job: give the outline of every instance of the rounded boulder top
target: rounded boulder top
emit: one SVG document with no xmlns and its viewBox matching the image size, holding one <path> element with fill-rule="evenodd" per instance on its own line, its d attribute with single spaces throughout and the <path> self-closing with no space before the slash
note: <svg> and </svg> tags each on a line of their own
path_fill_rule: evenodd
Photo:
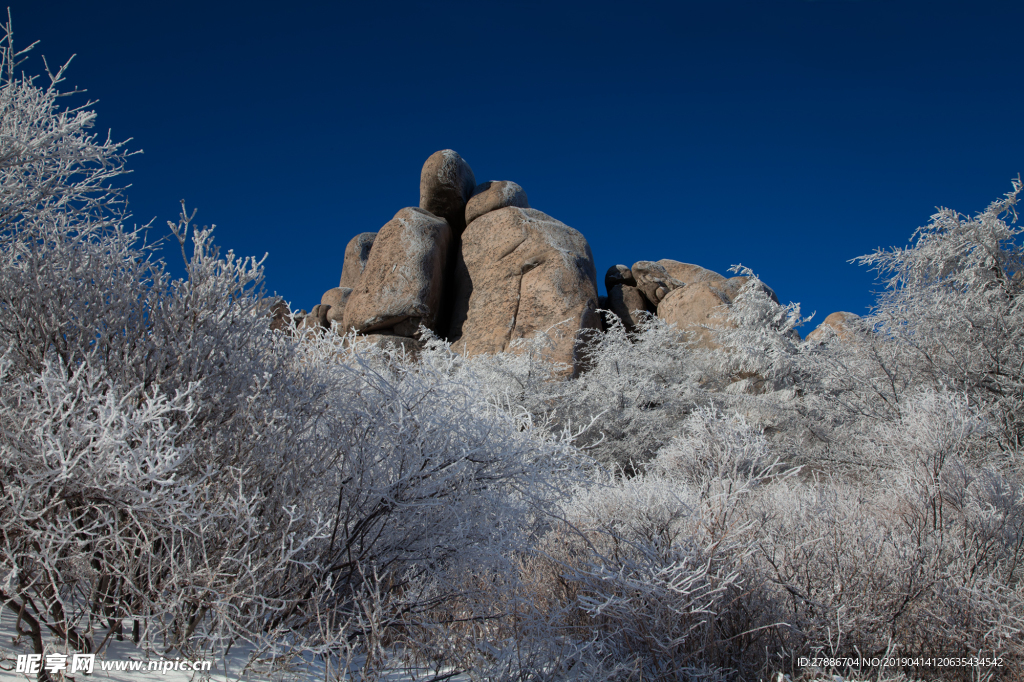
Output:
<svg viewBox="0 0 1024 682">
<path fill-rule="evenodd" d="M 357 285 L 364 269 L 377 234 L 376 232 L 364 232 L 353 237 L 348 243 L 345 250 L 342 273 L 340 278 L 339 287 L 354 289 Z"/>
<path fill-rule="evenodd" d="M 465 214 L 465 221 L 467 225 L 480 216 L 495 210 L 510 206 L 522 208 L 530 208 L 527 196 L 521 186 L 514 182 L 508 181 L 492 181 L 483 183 L 475 188 L 474 192 L 466 207 Z"/>
<path fill-rule="evenodd" d="M 836 337 L 840 342 L 851 342 L 855 337 L 855 332 L 862 317 L 843 310 L 829 314 L 819 326 L 807 335 L 807 341 L 824 342 Z"/>
<path fill-rule="evenodd" d="M 604 279 L 606 290 L 610 297 L 612 288 L 618 285 L 622 285 L 636 287 L 636 282 L 629 267 L 621 264 L 617 264 L 610 267 L 607 271 Z"/>
<path fill-rule="evenodd" d="M 445 149 L 434 153 L 425 162 L 422 168 L 420 182 L 420 200 L 419 207 L 446 220 L 458 235 L 465 229 L 465 208 L 476 187 L 476 181 L 472 169 L 458 153 L 450 149 Z"/>
</svg>

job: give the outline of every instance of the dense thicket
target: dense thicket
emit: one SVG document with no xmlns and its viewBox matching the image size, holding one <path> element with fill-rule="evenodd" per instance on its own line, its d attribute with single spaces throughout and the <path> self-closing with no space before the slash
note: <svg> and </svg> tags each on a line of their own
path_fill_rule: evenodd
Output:
<svg viewBox="0 0 1024 682">
<path fill-rule="evenodd" d="M 7 31 L 0 97 L 0 600 L 17 633 L 37 651 L 102 652 L 110 637 L 133 636 L 143 650 L 213 656 L 238 641 L 254 644 L 253 662 L 314 653 L 325 676 L 371 679 L 398 665 L 488 679 L 755 680 L 781 672 L 808 679 L 831 673 L 876 679 L 1017 679 L 1024 675 L 1024 488 L 1022 465 L 1021 247 L 1014 209 L 1021 186 L 972 219 L 944 209 L 903 248 L 864 256 L 887 286 L 874 313 L 843 333 L 803 342 L 792 331 L 802 322 L 798 306 L 779 306 L 753 276 L 716 332 L 717 350 L 694 344 L 655 317 L 630 333 L 618 324 L 586 341 L 587 371 L 575 380 L 544 361 L 542 337 L 498 355 L 463 358 L 435 339 L 414 357 L 335 334 L 271 330 L 260 262 L 218 252 L 209 229 L 195 229 L 186 213 L 171 229 L 185 256 L 187 277 L 174 281 L 138 228 L 128 228 L 117 180 L 125 171 L 125 147 L 93 135 L 94 112 L 60 107 L 61 70 L 44 85 L 19 73 Z M 1001 667 L 908 666 L 866 671 L 799 667 L 800 656 L 1000 657 Z"/>
</svg>

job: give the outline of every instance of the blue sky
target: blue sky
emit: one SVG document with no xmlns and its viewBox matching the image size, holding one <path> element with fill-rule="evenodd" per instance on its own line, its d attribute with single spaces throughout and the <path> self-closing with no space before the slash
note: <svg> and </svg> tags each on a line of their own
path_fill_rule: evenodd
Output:
<svg viewBox="0 0 1024 682">
<path fill-rule="evenodd" d="M 145 152 L 133 158 L 129 199 L 137 222 L 174 219 L 180 198 L 199 210 L 197 222 L 217 224 L 217 243 L 245 256 L 266 254 L 267 287 L 307 310 L 338 280 L 346 241 L 359 232 L 377 230 L 401 208 L 418 204 L 418 176 L 423 161 L 436 149 L 456 148 L 472 166 L 478 180 L 514 180 L 524 187 L 533 206 L 580 230 L 591 243 L 600 281 L 609 265 L 667 257 L 724 272 L 736 262 L 752 268 L 786 301 L 797 301 L 819 321 L 835 309 L 864 313 L 876 287 L 871 273 L 846 261 L 880 246 L 903 245 L 939 204 L 973 214 L 1010 189 L 1010 180 L 1023 170 L 1019 38 L 1024 2 L 1004 1 L 781 0 L 650 3 L 310 2 L 165 2 L 10 0 L 17 42 L 37 41 L 51 65 L 77 53 L 67 80 L 98 100 L 99 128 Z"/>
</svg>

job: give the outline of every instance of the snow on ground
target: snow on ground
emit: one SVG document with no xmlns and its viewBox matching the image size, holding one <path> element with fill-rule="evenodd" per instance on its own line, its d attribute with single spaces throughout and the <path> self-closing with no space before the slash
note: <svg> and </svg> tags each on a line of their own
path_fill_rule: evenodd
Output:
<svg viewBox="0 0 1024 682">
<path fill-rule="evenodd" d="M 182 657 L 172 655 L 164 657 L 157 650 L 138 647 L 130 640 L 131 624 L 126 622 L 124 641 L 119 641 L 114 637 L 109 638 L 96 658 L 92 674 L 67 674 L 65 679 L 80 682 L 87 680 L 123 682 L 195 682 L 208 679 L 214 682 L 308 682 L 325 680 L 325 667 L 322 659 L 310 656 L 275 662 L 263 658 L 254 665 L 248 665 L 254 649 L 253 645 L 232 646 L 227 656 L 209 656 L 198 659 L 211 663 L 209 672 L 147 670 L 151 661 L 162 667 L 164 661 L 174 661 Z M 15 672 L 17 656 L 34 653 L 28 637 L 17 635 L 15 628 L 16 616 L 8 609 L 0 611 L 0 680 L 36 681 L 36 675 Z M 394 670 L 379 676 L 381 682 L 424 682 L 434 679 L 445 679 L 454 682 L 466 682 L 468 676 L 460 675 L 449 677 L 443 671 L 439 674 L 432 670 L 402 668 L 396 665 Z M 115 666 L 124 661 L 127 668 L 134 662 L 141 664 L 141 670 L 102 670 L 104 662 Z M 52 637 L 47 640 L 47 652 L 72 654 L 64 650 Z M 336 663 L 328 680 L 336 679 Z M 54 679 L 61 679 L 61 675 L 54 675 Z"/>
</svg>

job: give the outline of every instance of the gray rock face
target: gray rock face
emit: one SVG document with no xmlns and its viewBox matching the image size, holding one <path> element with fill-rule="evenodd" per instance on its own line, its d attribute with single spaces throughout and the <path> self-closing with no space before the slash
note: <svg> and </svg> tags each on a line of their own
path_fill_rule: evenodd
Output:
<svg viewBox="0 0 1024 682">
<path fill-rule="evenodd" d="M 585 330 L 601 328 L 597 311 L 596 272 L 588 242 L 579 232 L 539 211 L 514 207 L 506 207 L 483 215 L 473 221 L 462 236 L 461 252 L 456 270 L 456 297 L 450 336 L 454 348 L 472 354 L 501 352 L 509 349 L 513 341 L 534 336 L 559 323 L 569 320 L 547 355 L 553 360 L 579 367 L 577 340 Z"/>
<path fill-rule="evenodd" d="M 642 321 L 644 315 L 647 311 L 647 302 L 636 287 L 620 284 L 612 287 L 609 294 L 608 307 L 622 322 L 627 330 L 631 330 Z"/>
<path fill-rule="evenodd" d="M 649 261 L 640 261 L 632 265 L 630 270 L 637 283 L 636 286 L 650 303 L 657 306 L 668 293 L 683 286 L 684 283 L 670 276 L 665 268 L 657 262 Z"/>
<path fill-rule="evenodd" d="M 454 232 L 454 236 L 460 235 L 466 226 L 465 208 L 476 187 L 476 182 L 472 169 L 455 150 L 446 149 L 434 153 L 427 159 L 422 168 L 420 182 L 420 208 L 447 221 Z"/>
<path fill-rule="evenodd" d="M 522 208 L 529 208 L 528 198 L 524 190 L 517 183 L 508 181 L 491 181 L 480 184 L 476 187 L 466 206 L 465 213 L 465 221 L 467 225 L 480 216 L 498 209 L 511 206 Z"/>
<path fill-rule="evenodd" d="M 344 313 L 344 327 L 363 333 L 388 330 L 402 336 L 413 336 L 421 323 L 433 330 L 441 301 L 443 278 L 452 236 L 451 229 L 446 221 L 420 208 L 404 208 L 378 232 L 358 286 L 349 296 Z"/>
<path fill-rule="evenodd" d="M 357 235 L 350 240 L 346 247 L 342 272 L 340 279 L 339 287 L 353 289 L 357 286 L 370 254 L 377 232 L 366 232 Z"/>
<path fill-rule="evenodd" d="M 636 287 L 636 282 L 628 266 L 619 264 L 609 268 L 605 275 L 604 279 L 606 290 L 610 296 L 613 288 L 618 285 L 623 285 L 632 287 Z"/>
</svg>

